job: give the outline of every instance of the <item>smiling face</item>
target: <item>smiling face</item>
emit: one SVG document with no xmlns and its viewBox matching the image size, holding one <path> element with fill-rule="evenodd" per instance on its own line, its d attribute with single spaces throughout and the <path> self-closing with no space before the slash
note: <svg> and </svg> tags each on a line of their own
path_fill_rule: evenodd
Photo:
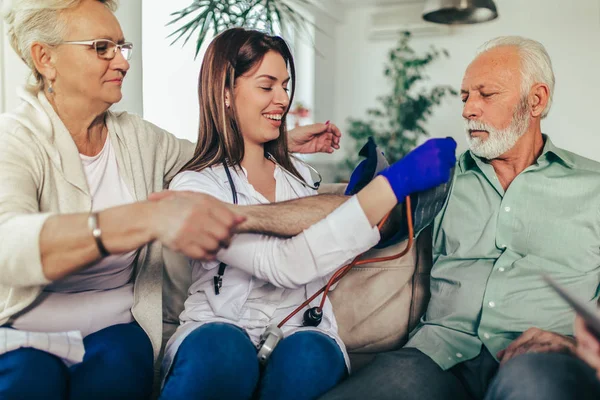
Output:
<svg viewBox="0 0 600 400">
<path fill-rule="evenodd" d="M 251 144 L 263 144 L 279 138 L 283 115 L 289 107 L 289 100 L 288 85 L 290 78 L 285 60 L 280 54 L 274 51 L 269 51 L 259 63 L 247 73 L 237 78 L 235 82 L 234 97 L 235 107 L 240 130 L 245 142 Z"/>
<path fill-rule="evenodd" d="M 470 149 L 475 155 L 488 159 L 494 159 L 512 149 L 518 140 L 529 128 L 530 116 L 527 95 L 522 94 L 520 63 L 520 57 L 517 48 L 509 46 L 501 46 L 485 52 L 475 59 L 468 68 L 463 79 L 461 90 L 461 95 L 464 106 L 462 115 L 465 120 L 467 139 Z"/>
<path fill-rule="evenodd" d="M 94 47 L 83 45 L 59 45 L 54 50 L 55 55 L 54 60 L 55 76 L 52 80 L 56 93 L 86 102 L 104 104 L 109 106 L 121 100 L 123 79 L 130 66 L 119 50 L 111 61 L 99 58 Z M 93 0 L 86 0 L 74 9 L 66 11 L 63 16 L 67 22 L 67 31 L 63 41 L 86 41 L 100 39 L 108 39 L 119 44 L 124 43 L 124 36 L 118 21 L 112 12 L 101 2 Z"/>
</svg>

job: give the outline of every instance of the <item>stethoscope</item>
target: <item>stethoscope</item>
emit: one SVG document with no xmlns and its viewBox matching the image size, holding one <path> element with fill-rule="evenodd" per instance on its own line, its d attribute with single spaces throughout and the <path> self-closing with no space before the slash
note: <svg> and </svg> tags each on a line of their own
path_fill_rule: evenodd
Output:
<svg viewBox="0 0 600 400">
<path fill-rule="evenodd" d="M 281 169 L 287 176 L 292 178 L 299 183 L 306 187 L 314 190 L 318 190 L 323 180 L 322 175 L 313 167 L 299 158 L 293 155 L 290 156 L 308 168 L 318 176 L 318 180 L 311 185 L 287 170 L 277 162 L 274 156 L 268 152 L 265 152 L 265 157 Z M 217 274 L 213 278 L 213 282 L 215 294 L 219 296 L 223 281 L 223 276 L 227 265 L 224 263 L 220 263 Z M 226 161 L 223 164 L 232 193 L 232 200 L 234 205 L 238 205 L 237 191 L 229 168 Z"/>
<path fill-rule="evenodd" d="M 261 336 L 257 355 L 260 364 L 264 366 L 275 348 L 284 335 L 281 327 L 311 303 L 315 299 L 322 294 L 319 306 L 308 308 L 303 315 L 303 326 L 316 327 L 322 322 L 323 310 L 330 287 L 340 280 L 355 266 L 397 259 L 407 254 L 412 249 L 414 232 L 410 197 L 408 195 L 405 200 L 408 230 L 408 242 L 406 248 L 399 253 L 391 256 L 359 260 L 363 254 L 358 255 L 351 263 L 338 269 L 329 280 L 327 284 L 300 305 L 278 324 L 270 325 Z M 282 167 L 268 151 L 265 156 L 276 165 L 280 167 L 282 171 L 306 187 L 317 190 L 322 182 L 322 177 L 316 169 L 298 158 L 294 156 L 293 157 L 318 175 L 319 179 L 314 185 L 310 185 Z M 214 278 L 214 284 L 215 294 L 218 295 L 222 286 L 223 275 L 227 265 L 220 262 L 218 273 Z M 234 205 L 238 204 L 237 192 L 229 169 L 226 162 L 223 162 L 224 167 L 231 190 Z M 389 216 L 389 212 L 378 225 L 380 231 Z"/>
<path fill-rule="evenodd" d="M 318 180 L 312 186 L 292 173 L 283 168 L 269 152 L 265 153 L 266 158 L 272 162 L 282 170 L 287 176 L 291 177 L 295 180 L 301 184 L 306 187 L 314 190 L 318 190 L 321 184 L 323 179 L 321 175 L 318 170 L 313 167 L 299 158 L 292 154 L 290 156 L 308 168 L 318 176 Z M 230 186 L 233 185 L 231 180 L 230 181 Z M 234 187 L 232 186 L 232 191 Z M 229 179 L 229 173 L 228 176 Z"/>
</svg>

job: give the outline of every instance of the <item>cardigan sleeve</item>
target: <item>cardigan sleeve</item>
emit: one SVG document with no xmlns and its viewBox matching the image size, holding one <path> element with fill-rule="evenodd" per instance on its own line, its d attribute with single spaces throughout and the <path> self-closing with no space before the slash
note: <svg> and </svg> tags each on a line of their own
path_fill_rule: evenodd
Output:
<svg viewBox="0 0 600 400">
<path fill-rule="evenodd" d="M 163 151 L 157 154 L 164 154 L 164 168 L 165 174 L 164 181 L 169 182 L 192 157 L 195 149 L 195 144 L 185 139 L 178 138 L 167 131 L 149 122 L 144 120 L 145 128 L 150 130 L 158 136 L 158 142 Z"/>
<path fill-rule="evenodd" d="M 51 282 L 45 277 L 43 272 L 39 247 L 40 233 L 45 222 L 52 213 L 39 213 L 38 188 L 43 177 L 42 168 L 42 158 L 39 149 L 24 129 L 20 128 L 11 133 L 0 132 L 0 244 L 0 284 L 15 287 L 23 287 L 45 285 Z"/>
</svg>

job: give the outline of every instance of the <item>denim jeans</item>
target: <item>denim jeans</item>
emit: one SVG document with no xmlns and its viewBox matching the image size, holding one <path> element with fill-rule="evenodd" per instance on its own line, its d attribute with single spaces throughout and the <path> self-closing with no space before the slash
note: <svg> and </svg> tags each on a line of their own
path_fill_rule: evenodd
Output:
<svg viewBox="0 0 600 400">
<path fill-rule="evenodd" d="M 153 370 L 153 350 L 149 338 L 137 323 L 113 325 L 83 338 L 86 351 L 83 362 L 67 367 L 57 356 L 31 348 L 23 348 L 0 355 L 0 399 L 7 400 L 17 399 L 21 400 L 36 399 L 54 400 L 137 399 L 147 399 L 152 392 Z"/>
<path fill-rule="evenodd" d="M 346 376 L 346 368 L 343 353 L 333 339 L 321 333 L 313 331 L 298 332 L 280 341 L 263 371 L 259 366 L 256 349 L 247 334 L 241 329 L 233 325 L 224 323 L 209 323 L 198 328 L 185 339 L 179 348 L 161 394 L 161 400 L 190 399 L 249 399 L 254 398 L 274 400 L 279 399 L 314 399 L 329 390 Z"/>
</svg>

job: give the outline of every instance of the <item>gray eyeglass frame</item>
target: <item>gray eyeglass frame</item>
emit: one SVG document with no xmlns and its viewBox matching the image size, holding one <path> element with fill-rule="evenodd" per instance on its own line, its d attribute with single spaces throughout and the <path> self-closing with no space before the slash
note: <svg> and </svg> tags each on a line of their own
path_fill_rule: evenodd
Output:
<svg viewBox="0 0 600 400">
<path fill-rule="evenodd" d="M 82 41 L 64 41 L 59 44 L 80 45 L 85 45 L 93 47 L 97 54 L 100 59 L 109 60 L 116 58 L 117 48 L 123 56 L 123 48 L 129 51 L 128 56 L 124 58 L 128 61 L 130 60 L 133 52 L 133 43 L 129 42 L 118 44 L 108 39 L 94 39 L 96 40 Z M 116 47 L 111 58 L 104 58 L 99 55 L 98 51 L 96 46 L 98 42 L 107 42 L 112 44 Z"/>
</svg>

